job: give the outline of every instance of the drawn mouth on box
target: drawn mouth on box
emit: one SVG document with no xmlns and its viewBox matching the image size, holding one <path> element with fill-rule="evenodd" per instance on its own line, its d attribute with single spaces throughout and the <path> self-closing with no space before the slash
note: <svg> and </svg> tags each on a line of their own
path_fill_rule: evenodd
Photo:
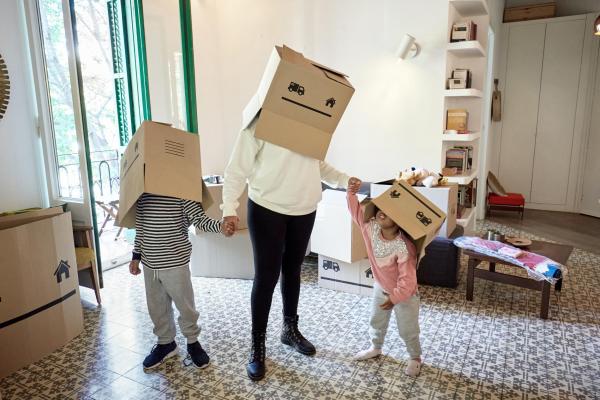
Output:
<svg viewBox="0 0 600 400">
<path fill-rule="evenodd" d="M 333 115 L 324 112 L 317 109 L 301 103 L 296 101 L 282 96 L 282 100 L 284 100 L 290 102 L 294 104 L 302 107 L 320 114 L 331 118 L 332 116 Z"/>
<path fill-rule="evenodd" d="M 51 302 L 22 315 L 16 317 L 8 321 L 0 322 L 0 329 L 2 329 L 19 322 L 29 318 L 61 303 L 77 293 L 75 288 L 73 290 L 61 297 Z"/>
</svg>

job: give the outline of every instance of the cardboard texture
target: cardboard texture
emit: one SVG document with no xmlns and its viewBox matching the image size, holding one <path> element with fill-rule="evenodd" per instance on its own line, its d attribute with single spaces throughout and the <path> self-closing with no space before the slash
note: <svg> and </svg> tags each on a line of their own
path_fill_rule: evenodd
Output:
<svg viewBox="0 0 600 400">
<path fill-rule="evenodd" d="M 221 220 L 222 218 L 222 210 L 219 208 L 222 203 L 222 196 L 223 184 L 209 184 L 207 184 L 203 196 L 205 199 L 209 198 L 208 206 L 203 203 L 204 210 L 208 216 L 214 219 Z M 247 221 L 247 205 L 248 199 L 247 186 L 239 199 L 239 206 L 237 210 L 237 215 L 239 219 L 238 230 L 243 230 L 248 228 Z"/>
<path fill-rule="evenodd" d="M 353 222 L 347 207 L 346 192 L 328 189 L 323 192 L 321 201 L 318 205 L 315 221 L 311 238 L 311 251 L 324 256 L 331 257 L 344 262 L 350 263 L 367 258 L 367 253 L 363 238 L 359 227 Z M 359 202 L 367 196 L 358 194 Z"/>
<path fill-rule="evenodd" d="M 453 232 L 456 226 L 458 193 L 458 185 L 454 184 L 448 184 L 450 185 L 439 186 L 430 188 L 418 186 L 413 186 L 413 189 L 420 193 L 442 210 L 446 215 L 446 219 L 442 225 L 438 234 L 438 236 L 447 237 Z M 371 186 L 371 195 L 373 198 L 380 195 L 390 188 L 391 184 L 389 183 L 373 183 Z"/>
<path fill-rule="evenodd" d="M 313 158 L 324 160 L 333 134 L 355 90 L 344 74 L 310 60 L 285 45 L 273 49 L 257 91 L 243 111 L 243 128 L 248 127 L 258 115 L 255 137 Z"/>
<path fill-rule="evenodd" d="M 237 230 L 234 236 L 227 238 L 220 234 L 200 232 L 190 235 L 193 250 L 190 263 L 191 267 L 192 276 L 222 278 L 253 279 L 254 275 L 252 246 L 250 239 L 249 230 Z"/>
<path fill-rule="evenodd" d="M 135 228 L 135 205 L 139 197 L 145 192 L 154 194 L 191 200 L 204 203 L 202 195 L 203 182 L 202 178 L 199 136 L 159 123 L 145 120 L 130 141 L 121 160 L 119 209 L 115 224 L 122 227 Z"/>
<path fill-rule="evenodd" d="M 0 219 L 0 307 L 0 378 L 39 360 L 62 346 L 82 332 L 83 328 L 83 316 L 79 293 L 79 287 L 71 218 L 70 213 L 64 213 L 55 209 L 48 209 L 20 215 L 17 221 L 13 216 Z"/>
<path fill-rule="evenodd" d="M 372 286 L 372 282 L 370 287 L 363 287 L 362 285 L 368 286 L 368 282 L 360 278 L 370 267 L 368 259 L 366 259 L 351 263 L 348 263 L 329 257 L 318 255 L 318 278 L 319 286 L 325 288 L 349 293 L 365 295 L 370 295 Z"/>
<path fill-rule="evenodd" d="M 393 220 L 412 238 L 420 257 L 424 256 L 424 249 L 437 235 L 446 218 L 446 214 L 432 202 L 407 183 L 403 181 L 395 181 L 389 189 L 379 196 L 370 200 L 363 201 L 365 209 L 365 222 L 375 216 L 375 205 Z"/>
</svg>

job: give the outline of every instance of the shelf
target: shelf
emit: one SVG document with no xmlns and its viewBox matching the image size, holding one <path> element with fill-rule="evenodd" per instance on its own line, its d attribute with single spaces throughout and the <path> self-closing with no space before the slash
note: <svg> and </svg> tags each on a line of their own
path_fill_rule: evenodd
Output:
<svg viewBox="0 0 600 400">
<path fill-rule="evenodd" d="M 478 132 L 473 132 L 475 133 L 465 134 L 453 134 L 455 133 L 448 134 L 444 133 L 443 136 L 443 141 L 457 142 L 469 142 L 474 141 L 480 139 L 482 133 Z"/>
<path fill-rule="evenodd" d="M 471 171 L 469 175 L 462 175 L 448 176 L 444 178 L 447 178 L 448 182 L 455 183 L 462 185 L 466 185 L 470 183 L 471 183 L 471 181 L 477 177 L 477 170 L 471 170 Z"/>
<path fill-rule="evenodd" d="M 474 57 L 485 57 L 487 54 L 477 39 L 472 41 L 464 41 L 460 42 L 448 43 L 447 47 L 447 51 L 457 56 L 473 58 Z"/>
<path fill-rule="evenodd" d="M 470 208 L 465 208 L 463 213 L 462 218 L 458 218 L 456 221 L 457 223 L 465 228 L 472 224 L 471 223 L 476 214 L 475 209 L 474 207 Z"/>
<path fill-rule="evenodd" d="M 450 3 L 455 9 L 462 17 L 468 17 L 483 16 L 488 15 L 488 11 L 486 5 L 485 0 L 450 0 Z"/>
<path fill-rule="evenodd" d="M 481 98 L 483 95 L 481 91 L 477 89 L 471 89 L 446 89 L 445 92 L 445 97 L 464 97 Z"/>
</svg>

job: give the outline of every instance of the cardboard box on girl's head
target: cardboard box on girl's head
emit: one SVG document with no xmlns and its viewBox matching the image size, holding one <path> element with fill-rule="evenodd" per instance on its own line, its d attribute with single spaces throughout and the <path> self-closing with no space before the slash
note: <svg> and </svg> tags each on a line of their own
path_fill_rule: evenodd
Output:
<svg viewBox="0 0 600 400">
<path fill-rule="evenodd" d="M 255 137 L 316 159 L 324 160 L 332 136 L 355 90 L 344 74 L 308 59 L 299 53 L 284 45 L 283 47 L 276 46 L 273 50 L 256 93 L 243 111 L 243 127 L 246 128 L 258 117 L 255 131 Z"/>
<path fill-rule="evenodd" d="M 144 192 L 202 202 L 205 208 L 209 207 L 212 200 L 207 196 L 203 196 L 204 183 L 202 178 L 199 135 L 173 128 L 166 124 L 150 121 L 144 121 L 131 139 L 121 160 L 119 209 L 115 224 L 122 227 L 135 228 L 135 220 L 136 202 Z"/>
<path fill-rule="evenodd" d="M 446 214 L 434 204 L 417 191 L 407 183 L 403 181 L 395 181 L 391 187 L 378 197 L 368 200 L 363 201 L 365 222 L 374 217 L 376 211 L 375 206 L 381 210 L 397 224 L 410 236 L 414 243 L 419 257 L 423 257 L 425 247 L 434 239 L 446 218 Z"/>
</svg>

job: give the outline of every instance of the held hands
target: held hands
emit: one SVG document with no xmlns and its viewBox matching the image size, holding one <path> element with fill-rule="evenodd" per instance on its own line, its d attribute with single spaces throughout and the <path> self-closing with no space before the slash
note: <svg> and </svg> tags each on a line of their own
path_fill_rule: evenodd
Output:
<svg viewBox="0 0 600 400">
<path fill-rule="evenodd" d="M 348 181 L 348 185 L 347 190 L 348 193 L 354 195 L 358 192 L 362 183 L 363 182 L 359 179 L 355 177 L 351 177 Z"/>
<path fill-rule="evenodd" d="M 140 260 L 132 260 L 129 265 L 129 270 L 132 275 L 139 275 L 141 272 L 141 270 L 139 266 L 140 264 Z"/>
<path fill-rule="evenodd" d="M 228 216 L 223 218 L 221 229 L 222 234 L 227 237 L 230 237 L 236 232 L 239 221 L 239 218 L 236 216 Z"/>
<path fill-rule="evenodd" d="M 389 296 L 386 296 L 386 301 L 379 306 L 381 309 L 385 310 L 389 310 L 393 309 L 394 305 L 390 299 Z"/>
</svg>

